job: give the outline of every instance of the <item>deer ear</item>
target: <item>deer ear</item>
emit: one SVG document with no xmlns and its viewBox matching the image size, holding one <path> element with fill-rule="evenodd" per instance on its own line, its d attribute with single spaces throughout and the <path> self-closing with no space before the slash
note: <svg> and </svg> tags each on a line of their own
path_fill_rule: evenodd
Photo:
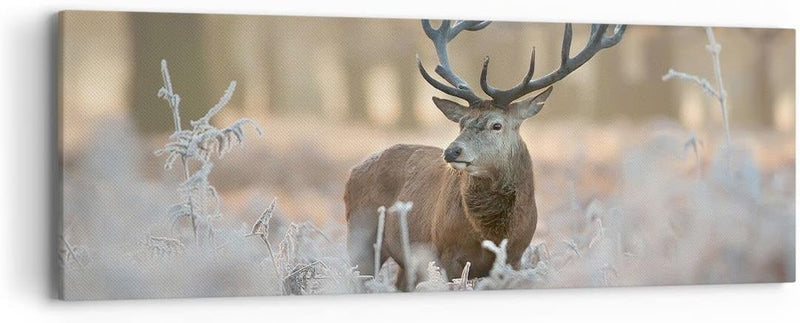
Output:
<svg viewBox="0 0 800 323">
<path fill-rule="evenodd" d="M 467 107 L 461 105 L 455 102 L 449 100 L 433 97 L 433 102 L 442 113 L 450 120 L 458 123 L 463 116 L 467 114 Z"/>
<path fill-rule="evenodd" d="M 553 87 L 551 86 L 544 91 L 532 98 L 516 102 L 510 105 L 510 111 L 516 111 L 520 119 L 526 119 L 531 117 L 535 115 L 540 112 L 543 107 L 546 100 L 549 96 L 552 91 Z"/>
</svg>

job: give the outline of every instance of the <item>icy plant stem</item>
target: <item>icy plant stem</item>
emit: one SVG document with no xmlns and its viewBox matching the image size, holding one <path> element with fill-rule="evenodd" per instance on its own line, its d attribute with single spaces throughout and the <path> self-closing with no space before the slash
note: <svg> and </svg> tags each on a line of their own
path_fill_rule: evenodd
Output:
<svg viewBox="0 0 800 323">
<path fill-rule="evenodd" d="M 266 233 L 262 235 L 260 235 L 260 237 L 265 244 L 267 248 L 272 264 L 276 274 L 276 277 L 280 279 L 282 277 L 283 277 L 278 267 L 276 260 Z M 286 295 L 286 292 L 283 283 L 279 284 L 279 285 L 281 289 L 281 293 Z"/>
<path fill-rule="evenodd" d="M 276 259 L 272 250 L 271 245 L 266 235 L 262 235 L 261 238 L 263 240 L 267 247 L 268 252 L 274 268 L 279 277 L 281 276 L 280 272 L 277 266 Z"/>
<path fill-rule="evenodd" d="M 191 191 L 188 196 L 188 201 L 190 213 L 191 222 L 192 226 L 194 239 L 196 244 L 199 244 L 199 240 L 197 231 L 196 215 L 194 211 L 194 204 L 193 199 Z M 190 172 L 189 170 L 188 159 L 184 156 L 181 157 L 183 167 L 185 172 L 185 181 L 188 181 L 190 178 Z M 176 130 L 179 131 L 181 130 Z"/>
<path fill-rule="evenodd" d="M 727 102 L 727 94 L 724 88 L 721 71 L 720 56 L 721 46 L 716 42 L 712 27 L 706 27 L 706 32 L 709 42 L 707 49 L 711 52 L 713 63 L 714 72 L 716 77 L 718 93 L 718 99 L 720 103 L 724 126 L 726 145 L 729 149 L 731 145 L 728 115 Z"/>
<path fill-rule="evenodd" d="M 413 289 L 414 283 L 414 273 L 413 268 L 410 268 L 411 264 L 410 247 L 408 227 L 407 220 L 407 212 L 400 212 L 400 221 L 402 238 L 403 248 L 403 253 L 404 261 L 407 267 L 405 271 L 406 278 L 407 284 L 406 289 L 409 291 Z"/>
<path fill-rule="evenodd" d="M 182 131 L 179 106 L 180 101 L 180 97 L 174 93 L 166 60 L 161 60 L 161 70 L 164 83 L 164 89 L 167 91 L 164 94 L 172 111 L 175 133 L 176 135 Z M 197 227 L 196 215 L 194 211 L 194 204 L 190 191 L 188 201 L 189 206 L 194 238 L 196 244 L 199 243 Z M 188 181 L 190 177 L 190 173 L 188 161 L 186 157 L 182 155 L 181 159 L 185 175 L 185 180 Z"/>
<path fill-rule="evenodd" d="M 276 273 L 281 276 L 280 272 L 278 269 L 276 259 L 272 250 L 271 245 L 268 239 L 269 229 L 269 225 L 272 216 L 276 207 L 277 199 L 273 199 L 271 203 L 261 216 L 260 220 L 264 230 L 262 234 L 260 234 L 261 239 L 263 240 L 267 247 L 269 255 L 274 266 Z"/>
<path fill-rule="evenodd" d="M 409 234 L 407 219 L 407 215 L 413 206 L 412 202 L 403 202 L 397 201 L 390 210 L 398 213 L 401 232 L 403 253 L 406 281 L 406 291 L 412 291 L 414 287 L 415 274 L 411 262 Z"/>
<path fill-rule="evenodd" d="M 696 178 L 699 180 L 701 177 L 701 166 L 700 164 L 701 162 L 699 157 L 698 146 L 699 141 L 694 133 L 692 133 L 689 140 L 685 143 L 684 148 L 685 149 L 691 147 L 694 153 L 696 166 L 695 165 L 696 171 Z"/>
<path fill-rule="evenodd" d="M 468 284 L 468 280 L 469 272 L 471 265 L 472 264 L 468 261 L 465 265 L 462 271 L 461 280 L 460 282 L 462 291 L 463 290 L 467 290 Z"/>
<path fill-rule="evenodd" d="M 276 258 L 270 244 L 268 236 L 269 234 L 269 226 L 271 218 L 275 210 L 277 199 L 273 199 L 273 200 L 252 227 L 251 232 L 246 236 L 257 235 L 265 243 L 277 278 L 283 277 L 277 263 Z M 283 284 L 280 284 L 282 294 L 286 294 Z"/>
<path fill-rule="evenodd" d="M 720 56 L 721 46 L 716 42 L 712 27 L 706 27 L 706 32 L 709 42 L 707 49 L 711 52 L 714 72 L 717 82 L 718 96 L 717 98 L 720 104 L 721 111 L 725 136 L 725 148 L 723 152 L 727 163 L 726 167 L 728 176 L 731 176 L 731 169 L 732 165 L 731 158 L 731 143 L 728 112 L 727 105 L 727 94 L 724 88 L 721 72 Z"/>
<path fill-rule="evenodd" d="M 680 72 L 671 69 L 661 78 L 664 81 L 674 78 L 695 83 L 699 85 L 705 92 L 715 98 L 719 103 L 722 116 L 725 142 L 723 153 L 727 162 L 727 170 L 729 177 L 731 174 L 731 140 L 727 101 L 727 94 L 724 88 L 721 71 L 720 55 L 721 47 L 716 41 L 713 31 L 711 27 L 706 27 L 706 34 L 709 42 L 705 47 L 711 53 L 713 68 L 716 80 L 717 87 L 713 88 L 707 80 L 691 74 Z"/>
<path fill-rule="evenodd" d="M 178 134 L 182 130 L 181 125 L 179 109 L 179 104 L 180 100 L 179 96 L 174 94 L 173 87 L 171 83 L 171 79 L 169 73 L 166 60 L 161 60 L 161 69 L 164 86 L 166 92 L 167 100 L 171 108 L 173 115 L 174 128 Z"/>
<path fill-rule="evenodd" d="M 377 277 L 378 273 L 380 270 L 380 255 L 382 246 L 384 230 L 385 222 L 385 218 L 386 208 L 382 205 L 378 210 L 379 214 L 378 223 L 378 227 L 376 243 L 373 245 L 374 249 L 374 277 Z"/>
</svg>

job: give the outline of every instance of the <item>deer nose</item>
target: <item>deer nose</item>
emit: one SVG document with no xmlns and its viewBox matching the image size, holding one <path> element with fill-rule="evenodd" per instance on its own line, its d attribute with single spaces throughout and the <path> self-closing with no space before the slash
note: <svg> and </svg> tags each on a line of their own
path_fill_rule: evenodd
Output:
<svg viewBox="0 0 800 323">
<path fill-rule="evenodd" d="M 459 145 L 455 144 L 451 144 L 445 151 L 444 154 L 444 158 L 446 162 L 453 162 L 457 160 L 461 155 L 463 151 L 463 147 Z"/>
</svg>

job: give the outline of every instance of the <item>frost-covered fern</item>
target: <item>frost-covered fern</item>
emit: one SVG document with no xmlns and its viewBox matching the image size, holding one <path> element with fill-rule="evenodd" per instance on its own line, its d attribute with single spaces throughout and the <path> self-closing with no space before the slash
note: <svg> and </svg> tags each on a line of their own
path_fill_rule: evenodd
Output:
<svg viewBox="0 0 800 323">
<path fill-rule="evenodd" d="M 489 273 L 489 276 L 478 280 L 475 287 L 476 290 L 487 290 L 508 289 L 531 288 L 536 287 L 544 283 L 547 270 L 545 263 L 541 260 L 535 268 L 515 270 L 511 265 L 507 263 L 507 248 L 508 240 L 504 238 L 499 245 L 489 240 L 485 240 L 482 244 L 484 248 L 495 254 L 495 259 L 492 268 Z"/>
<path fill-rule="evenodd" d="M 170 207 L 169 212 L 174 228 L 179 218 L 187 217 L 191 220 L 195 243 L 200 241 L 202 231 L 208 240 L 213 237 L 212 220 L 221 216 L 220 207 L 220 200 L 216 190 L 207 179 L 214 165 L 210 159 L 215 153 L 220 159 L 235 146 L 244 144 L 244 126 L 250 124 L 261 137 L 262 131 L 256 122 L 250 119 L 241 119 L 222 129 L 217 128 L 209 122 L 230 100 L 235 90 L 236 82 L 232 81 L 218 102 L 202 118 L 190 122 L 191 129 L 183 129 L 181 124 L 180 109 L 181 97 L 174 92 L 166 60 L 161 60 L 161 69 L 164 86 L 158 90 L 158 96 L 167 101 L 172 111 L 175 132 L 169 137 L 170 141 L 162 149 L 155 151 L 156 155 L 167 154 L 165 169 L 170 170 L 180 158 L 183 167 L 185 179 L 179 188 L 182 198 L 182 202 Z"/>
</svg>

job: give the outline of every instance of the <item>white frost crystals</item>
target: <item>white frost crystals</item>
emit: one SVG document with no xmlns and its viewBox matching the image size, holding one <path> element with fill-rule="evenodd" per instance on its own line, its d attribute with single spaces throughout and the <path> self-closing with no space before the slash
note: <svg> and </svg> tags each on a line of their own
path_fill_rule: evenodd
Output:
<svg viewBox="0 0 800 323">
<path fill-rule="evenodd" d="M 210 124 L 210 119 L 219 112 L 230 100 L 235 90 L 236 82 L 232 81 L 220 99 L 202 118 L 190 122 L 192 129 L 182 129 L 180 114 L 180 96 L 174 92 L 166 60 L 161 60 L 161 70 L 164 86 L 158 90 L 158 96 L 167 101 L 172 111 L 175 132 L 169 137 L 170 141 L 162 149 L 155 151 L 156 155 L 168 154 L 164 168 L 170 170 L 179 158 L 183 166 L 185 179 L 179 188 L 183 201 L 170 207 L 169 214 L 175 224 L 181 217 L 190 217 L 195 241 L 199 244 L 199 234 L 202 227 L 208 239 L 213 238 L 213 228 L 210 221 L 215 218 L 220 217 L 220 200 L 216 190 L 208 181 L 208 177 L 213 167 L 211 157 L 214 152 L 220 159 L 235 146 L 244 144 L 244 125 L 251 124 L 260 137 L 263 132 L 256 122 L 250 119 L 240 119 L 226 128 L 220 129 Z M 191 159 L 198 163 L 192 172 Z"/>
</svg>

